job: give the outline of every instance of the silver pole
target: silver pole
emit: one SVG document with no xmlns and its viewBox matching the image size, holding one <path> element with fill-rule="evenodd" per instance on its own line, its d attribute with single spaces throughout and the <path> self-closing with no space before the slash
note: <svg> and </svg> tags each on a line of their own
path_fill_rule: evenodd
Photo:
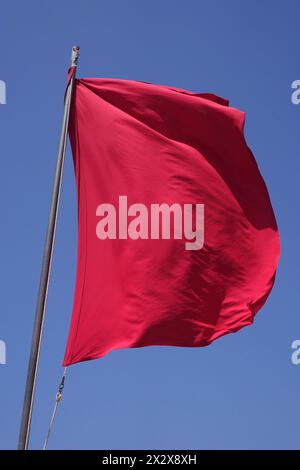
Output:
<svg viewBox="0 0 300 470">
<path fill-rule="evenodd" d="M 27 377 L 24 400 L 18 447 L 19 450 L 27 450 L 29 441 L 32 413 L 34 398 L 37 374 L 45 311 L 51 267 L 55 237 L 57 218 L 60 197 L 60 193 L 65 153 L 69 121 L 70 108 L 76 70 L 75 69 L 66 93 L 62 126 L 55 174 L 52 194 L 50 210 L 43 257 L 38 295 L 36 307 L 34 324 L 30 356 L 28 366 Z M 71 65 L 76 68 L 79 55 L 79 47 L 75 45 L 72 49 Z"/>
</svg>

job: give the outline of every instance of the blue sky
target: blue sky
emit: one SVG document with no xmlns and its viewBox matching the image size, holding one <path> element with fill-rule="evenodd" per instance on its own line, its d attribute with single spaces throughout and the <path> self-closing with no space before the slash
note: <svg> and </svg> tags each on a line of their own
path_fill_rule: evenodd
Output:
<svg viewBox="0 0 300 470">
<path fill-rule="evenodd" d="M 63 399 L 49 447 L 60 449 L 223 449 L 300 448 L 300 404 L 299 399 L 300 367 L 291 364 L 291 342 L 300 338 L 299 303 L 299 125 L 300 107 L 291 103 L 291 82 L 300 78 L 299 55 L 299 24 L 300 4 L 295 0 L 245 0 L 135 1 L 28 1 L 2 0 L 0 6 L 0 77 L 7 85 L 7 104 L 0 106 L 0 144 L 1 166 L 0 205 L 1 222 L 0 267 L 0 338 L 7 343 L 7 364 L 0 367 L 0 448 L 16 448 L 41 261 L 62 113 L 63 95 L 72 44 L 81 44 L 81 54 L 78 75 L 134 79 L 179 87 L 201 92 L 212 92 L 228 98 L 232 105 L 246 111 L 246 135 L 267 184 L 280 230 L 282 253 L 275 287 L 266 305 L 258 315 L 254 326 L 220 339 L 209 347 L 196 349 L 160 347 L 116 351 L 102 359 L 72 366 L 69 370 Z M 74 178 L 70 151 L 68 147 L 64 176 L 55 252 L 32 425 L 31 448 L 41 448 L 51 413 L 56 389 L 62 372 L 61 368 L 72 306 L 76 257 L 76 203 Z"/>
</svg>

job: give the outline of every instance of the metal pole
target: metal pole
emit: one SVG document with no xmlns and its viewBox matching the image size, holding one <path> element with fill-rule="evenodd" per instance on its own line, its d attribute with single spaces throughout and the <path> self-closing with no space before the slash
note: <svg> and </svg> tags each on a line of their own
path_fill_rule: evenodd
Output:
<svg viewBox="0 0 300 470">
<path fill-rule="evenodd" d="M 46 304 L 53 252 L 59 203 L 63 168 L 68 130 L 70 108 L 76 70 L 79 54 L 79 47 L 75 45 L 72 49 L 72 54 L 71 65 L 75 67 L 73 75 L 68 86 L 65 99 L 63 119 L 58 154 L 52 194 L 50 210 L 43 257 L 38 295 L 36 307 L 31 349 L 28 367 L 22 417 L 19 437 L 18 450 L 27 450 L 29 441 L 32 413 L 36 382 L 39 358 Z"/>
</svg>

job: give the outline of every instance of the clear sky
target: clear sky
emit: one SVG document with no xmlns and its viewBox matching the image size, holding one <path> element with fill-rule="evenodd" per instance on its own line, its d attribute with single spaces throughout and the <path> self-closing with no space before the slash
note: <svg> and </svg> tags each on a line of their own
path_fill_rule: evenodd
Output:
<svg viewBox="0 0 300 470">
<path fill-rule="evenodd" d="M 35 1 L 0 0 L 0 79 L 6 82 L 8 103 L 0 106 L 0 150 L 1 162 L 0 209 L 1 219 L 0 270 L 0 338 L 7 344 L 7 365 L 0 365 L 0 448 L 16 448 L 41 261 L 62 114 L 63 96 L 71 46 L 78 43 L 81 47 L 78 76 L 112 77 L 146 81 L 174 86 L 200 92 L 212 92 L 229 99 L 232 105 L 246 111 L 246 135 L 267 184 L 280 230 L 282 253 L 275 287 L 266 305 L 258 315 L 253 326 L 220 339 L 207 348 L 196 349 L 160 347 L 116 351 L 102 359 L 70 366 L 63 398 L 49 448 L 66 449 L 220 449 L 300 448 L 300 367 L 291 364 L 291 342 L 300 338 L 299 296 L 299 129 L 300 107 L 291 103 L 291 82 L 300 78 L 299 25 L 300 3 L 295 0 L 227 0 L 147 1 L 143 0 Z M 31 448 L 41 448 L 52 410 L 55 393 L 62 371 L 61 364 L 65 347 L 73 298 L 76 256 L 76 203 L 74 177 L 69 147 L 66 159 L 52 277 L 46 319 L 32 428 Z"/>
</svg>

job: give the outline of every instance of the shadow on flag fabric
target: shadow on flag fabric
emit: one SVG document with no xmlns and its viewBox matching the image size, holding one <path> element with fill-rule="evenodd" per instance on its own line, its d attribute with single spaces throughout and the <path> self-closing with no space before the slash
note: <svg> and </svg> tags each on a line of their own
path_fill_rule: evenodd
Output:
<svg viewBox="0 0 300 470">
<path fill-rule="evenodd" d="M 179 89 L 139 82 L 114 79 L 77 79 L 74 91 L 69 130 L 74 161 L 78 199 L 78 250 L 76 283 L 73 309 L 64 365 L 98 358 L 115 349 L 159 345 L 190 347 L 206 346 L 216 339 L 252 323 L 256 314 L 265 302 L 273 286 L 279 255 L 279 235 L 268 193 L 255 160 L 244 139 L 244 113 L 228 106 L 228 101 L 211 94 L 198 94 Z"/>
</svg>

